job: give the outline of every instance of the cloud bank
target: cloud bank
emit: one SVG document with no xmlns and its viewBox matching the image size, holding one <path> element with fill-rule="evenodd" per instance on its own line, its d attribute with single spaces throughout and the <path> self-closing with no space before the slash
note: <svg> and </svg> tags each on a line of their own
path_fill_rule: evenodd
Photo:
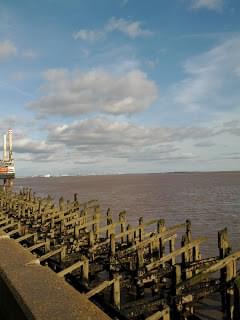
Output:
<svg viewBox="0 0 240 320">
<path fill-rule="evenodd" d="M 51 115 L 74 116 L 96 112 L 100 112 L 108 114 L 118 115 L 123 114 L 132 114 L 148 109 L 158 96 L 158 89 L 155 83 L 149 79 L 145 73 L 137 69 L 128 72 L 124 74 L 114 74 L 104 70 L 93 70 L 85 73 L 78 71 L 72 71 L 57 69 L 52 69 L 45 72 L 44 75 L 46 82 L 43 88 L 44 94 L 37 100 L 32 102 L 28 107 L 44 115 Z"/>
</svg>

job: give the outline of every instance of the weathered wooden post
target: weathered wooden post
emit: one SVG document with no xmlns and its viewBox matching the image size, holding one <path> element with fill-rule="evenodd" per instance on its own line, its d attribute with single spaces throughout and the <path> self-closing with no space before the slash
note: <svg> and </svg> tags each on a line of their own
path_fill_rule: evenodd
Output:
<svg viewBox="0 0 240 320">
<path fill-rule="evenodd" d="M 117 274 L 116 274 L 112 277 L 114 278 L 113 285 L 113 303 L 116 308 L 120 310 L 121 304 L 121 291 L 120 284 L 121 276 Z"/>
<path fill-rule="evenodd" d="M 75 224 L 74 227 L 74 239 L 78 240 L 79 238 L 79 233 L 80 229 L 79 225 Z"/>
<path fill-rule="evenodd" d="M 175 237 L 172 237 L 169 241 L 169 252 L 172 253 L 175 249 Z M 171 262 L 172 265 L 174 265 L 176 261 L 175 257 L 172 257 Z"/>
<path fill-rule="evenodd" d="M 138 248 L 137 251 L 137 269 L 142 269 L 144 265 L 144 252 L 143 248 Z"/>
<path fill-rule="evenodd" d="M 97 206 L 95 208 L 94 221 L 95 219 L 94 230 L 96 238 L 97 240 L 99 237 L 100 221 L 100 208 L 101 207 Z"/>
<path fill-rule="evenodd" d="M 123 211 L 119 213 L 120 230 L 121 233 L 125 233 L 126 231 L 126 211 Z M 124 236 L 122 236 L 121 239 L 121 243 L 124 243 Z"/>
<path fill-rule="evenodd" d="M 64 211 L 65 207 L 64 197 L 63 199 L 62 195 L 59 199 L 59 209 L 62 211 Z"/>
<path fill-rule="evenodd" d="M 236 267 L 236 260 L 232 260 L 227 264 L 226 269 L 226 280 L 227 284 L 226 293 L 226 315 L 228 320 L 234 320 L 234 290 L 233 281 L 232 281 L 236 276 L 237 272 Z"/>
<path fill-rule="evenodd" d="M 83 260 L 82 275 L 84 284 L 86 285 L 88 284 L 89 276 L 89 262 L 88 258 L 84 256 L 82 259 Z"/>
<path fill-rule="evenodd" d="M 115 249 L 116 251 L 115 244 L 115 234 L 112 233 L 110 236 L 110 252 L 111 256 L 114 256 L 115 254 Z"/>
<path fill-rule="evenodd" d="M 143 217 L 140 217 L 139 220 L 139 241 L 141 242 L 142 241 L 144 237 L 143 232 L 144 232 L 143 221 Z"/>
<path fill-rule="evenodd" d="M 130 232 L 131 228 L 131 226 L 129 223 L 127 226 L 127 231 L 129 231 L 127 234 L 127 244 L 130 245 L 132 244 L 132 233 Z"/>
<path fill-rule="evenodd" d="M 172 305 L 171 309 L 172 315 L 172 319 L 177 320 L 181 319 L 180 318 L 180 311 L 182 307 L 181 302 L 178 298 L 178 296 L 181 292 L 181 289 L 179 289 L 179 284 L 180 284 L 182 280 L 182 276 L 181 265 L 177 264 L 176 263 L 173 267 L 172 278 L 172 284 L 171 288 L 172 296 L 176 298 L 172 300 Z"/>
<path fill-rule="evenodd" d="M 182 268 L 184 268 L 185 272 L 184 271 L 184 276 L 185 280 L 190 279 L 188 278 L 192 277 L 192 272 L 191 270 L 187 268 L 187 264 L 189 263 L 191 258 L 190 259 L 189 249 L 186 249 L 182 254 Z M 181 243 L 182 247 L 183 247 L 189 243 L 187 235 L 183 235 Z"/>
<path fill-rule="evenodd" d="M 166 229 L 165 224 L 165 220 L 163 219 L 159 219 L 157 223 L 157 232 L 160 233 L 164 232 Z M 164 240 L 161 237 L 160 240 L 156 240 L 159 242 L 159 257 L 163 257 L 165 252 Z"/>
<path fill-rule="evenodd" d="M 89 232 L 89 243 L 88 241 L 89 245 L 90 248 L 94 246 L 95 244 L 95 239 L 94 232 L 95 231 L 91 230 Z"/>
<path fill-rule="evenodd" d="M 111 226 L 113 223 L 112 217 L 111 215 L 110 208 L 108 208 L 107 213 L 107 226 L 110 226 L 107 228 L 106 237 L 109 239 L 112 232 L 113 234 Z"/>
<path fill-rule="evenodd" d="M 239 320 L 240 318 L 240 276 L 237 276 L 234 281 L 234 320 Z"/>
<path fill-rule="evenodd" d="M 190 242 L 192 239 L 191 226 L 191 222 L 188 218 L 186 221 L 186 234 L 188 242 Z"/>
<path fill-rule="evenodd" d="M 219 258 L 222 259 L 223 259 L 228 256 L 231 252 L 231 247 L 230 247 L 227 229 L 226 227 L 218 232 L 218 238 Z M 226 294 L 225 290 L 222 290 L 221 293 L 221 301 L 222 311 L 225 312 L 226 310 Z M 226 267 L 225 267 L 220 270 L 220 280 L 223 286 L 225 284 L 226 278 L 226 271 L 227 273 Z"/>
<path fill-rule="evenodd" d="M 64 261 L 64 260 L 66 256 L 67 247 L 65 246 L 63 246 L 61 251 L 60 254 L 60 260 L 61 262 Z"/>
</svg>

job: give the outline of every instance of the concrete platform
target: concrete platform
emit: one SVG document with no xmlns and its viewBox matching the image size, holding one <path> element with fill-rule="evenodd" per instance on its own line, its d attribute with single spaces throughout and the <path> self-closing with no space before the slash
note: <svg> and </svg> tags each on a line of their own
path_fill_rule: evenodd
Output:
<svg viewBox="0 0 240 320">
<path fill-rule="evenodd" d="M 101 310 L 85 297 L 60 278 L 50 269 L 37 264 L 34 256 L 14 241 L 1 232 L 0 238 L 0 313 L 4 320 L 27 320 L 31 319 L 42 320 L 110 320 L 110 318 Z"/>
</svg>

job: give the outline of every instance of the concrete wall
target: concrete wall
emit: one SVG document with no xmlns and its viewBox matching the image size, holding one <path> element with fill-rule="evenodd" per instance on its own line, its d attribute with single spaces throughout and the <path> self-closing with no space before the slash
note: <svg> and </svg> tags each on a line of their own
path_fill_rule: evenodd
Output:
<svg viewBox="0 0 240 320">
<path fill-rule="evenodd" d="M 48 267 L 44 267 L 36 263 L 36 258 L 30 253 L 13 240 L 9 238 L 2 232 L 0 234 L 0 313 L 1 319 L 8 320 L 24 320 L 28 319 L 45 320 L 111 320 L 108 316 L 84 296 L 78 292 L 52 271 Z"/>
</svg>

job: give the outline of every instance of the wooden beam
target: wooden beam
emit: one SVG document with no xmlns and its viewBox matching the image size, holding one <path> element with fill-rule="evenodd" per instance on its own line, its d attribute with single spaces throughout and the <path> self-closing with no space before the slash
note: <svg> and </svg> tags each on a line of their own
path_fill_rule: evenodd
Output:
<svg viewBox="0 0 240 320">
<path fill-rule="evenodd" d="M 218 261 L 214 264 L 204 269 L 199 273 L 190 279 L 183 282 L 179 285 L 182 286 L 193 285 L 206 278 L 209 276 L 209 273 L 214 273 L 225 267 L 230 263 L 233 261 L 239 260 L 240 258 L 240 251 L 238 251 L 234 253 L 221 260 Z"/>
<path fill-rule="evenodd" d="M 46 260 L 51 257 L 62 252 L 63 250 L 63 248 L 59 248 L 59 249 L 54 250 L 47 253 L 43 255 L 38 258 L 40 262 L 44 262 L 42 261 Z"/>
<path fill-rule="evenodd" d="M 203 237 L 198 239 L 197 239 L 186 245 L 164 256 L 158 260 L 147 265 L 146 267 L 147 271 L 150 271 L 157 268 L 162 264 L 183 253 L 187 250 L 189 250 L 193 248 L 194 246 L 198 245 L 206 239 L 207 238 Z"/>
<path fill-rule="evenodd" d="M 100 292 L 114 283 L 114 279 L 112 280 L 108 280 L 104 281 L 99 285 L 93 289 L 91 290 L 87 293 L 86 292 L 86 296 L 88 299 Z"/>
<path fill-rule="evenodd" d="M 78 269 L 83 266 L 85 262 L 83 261 L 79 261 L 77 262 L 63 270 L 57 273 L 58 276 L 60 277 L 64 277 L 65 275 L 70 273 L 77 269 Z"/>
<path fill-rule="evenodd" d="M 163 239 L 170 236 L 172 234 L 170 233 L 175 233 L 178 229 L 184 226 L 185 226 L 185 222 L 184 224 L 179 224 L 167 229 L 166 230 L 166 231 L 157 234 L 134 245 L 126 249 L 119 252 L 121 256 L 127 255 L 132 253 L 136 251 L 137 249 L 145 247 L 149 245 L 149 243 L 150 243 L 159 239 Z M 118 234 L 115 238 L 117 238 Z"/>
<path fill-rule="evenodd" d="M 26 249 L 31 252 L 32 251 L 33 251 L 39 248 L 47 245 L 47 242 L 42 242 L 40 243 L 34 244 L 34 245 L 27 248 Z"/>
<path fill-rule="evenodd" d="M 17 242 L 19 242 L 19 243 L 32 237 L 37 237 L 37 233 L 32 233 L 34 234 L 27 234 L 20 237 L 14 240 Z"/>
</svg>

